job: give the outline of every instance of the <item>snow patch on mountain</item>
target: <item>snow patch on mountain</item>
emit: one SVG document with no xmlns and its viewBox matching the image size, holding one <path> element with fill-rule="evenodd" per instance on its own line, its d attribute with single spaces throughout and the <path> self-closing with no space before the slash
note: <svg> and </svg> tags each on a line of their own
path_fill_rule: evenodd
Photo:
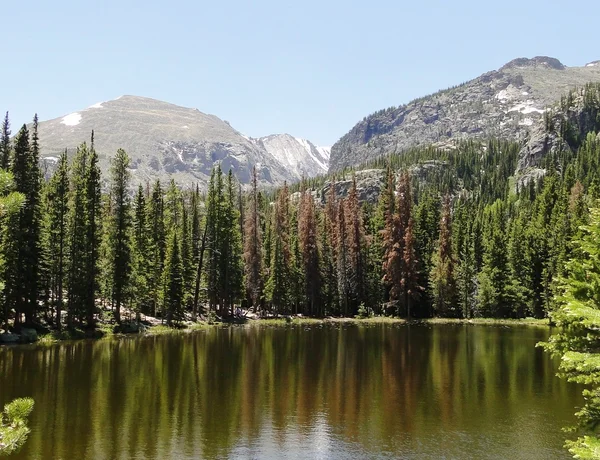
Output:
<svg viewBox="0 0 600 460">
<path fill-rule="evenodd" d="M 538 113 L 543 114 L 545 110 L 539 109 L 537 108 L 532 105 L 533 103 L 532 101 L 528 100 L 527 102 L 515 105 L 515 106 L 508 110 L 508 112 L 511 112 L 516 111 L 521 113 L 524 114 Z"/>
<path fill-rule="evenodd" d="M 79 124 L 82 118 L 81 114 L 80 114 L 76 112 L 71 114 L 70 114 L 62 118 L 61 124 L 63 124 L 67 126 L 75 126 Z"/>
<path fill-rule="evenodd" d="M 97 103 L 92 105 L 88 107 L 88 109 L 95 108 L 103 108 L 102 103 L 103 102 L 99 102 Z"/>
</svg>

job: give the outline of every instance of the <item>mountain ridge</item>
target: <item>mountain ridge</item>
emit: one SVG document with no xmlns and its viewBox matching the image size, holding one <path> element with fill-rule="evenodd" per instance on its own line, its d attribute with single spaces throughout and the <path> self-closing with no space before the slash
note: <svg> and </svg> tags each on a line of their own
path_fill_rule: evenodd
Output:
<svg viewBox="0 0 600 460">
<path fill-rule="evenodd" d="M 574 87 L 593 81 L 600 81 L 600 64 L 596 60 L 580 67 L 567 67 L 554 57 L 537 56 L 533 58 L 517 58 L 500 67 L 461 84 L 414 100 L 409 103 L 380 110 L 363 118 L 332 146 L 329 172 L 336 172 L 347 166 L 355 166 L 377 157 L 392 153 L 398 153 L 413 147 L 446 142 L 455 139 L 479 139 L 495 137 L 499 139 L 525 141 L 531 127 L 539 122 L 546 108 Z"/>
<path fill-rule="evenodd" d="M 101 170 L 108 171 L 111 157 L 122 147 L 130 156 L 132 173 L 136 182 L 145 182 L 157 179 L 166 180 L 171 177 L 181 184 L 199 183 L 204 186 L 208 181 L 213 164 L 220 163 L 224 170 L 231 169 L 242 184 L 250 181 L 252 167 L 257 166 L 261 182 L 265 185 L 275 185 L 298 180 L 304 175 L 309 177 L 326 172 L 328 158 L 312 154 L 318 149 L 309 141 L 287 135 L 306 148 L 295 146 L 293 162 L 296 168 L 289 168 L 288 155 L 274 147 L 267 149 L 260 141 L 243 135 L 227 122 L 212 114 L 203 113 L 199 109 L 186 107 L 147 97 L 124 95 L 108 101 L 99 102 L 80 110 L 50 120 L 40 121 L 39 128 L 41 159 L 50 169 L 60 153 L 66 150 L 72 155 L 78 145 L 87 140 L 93 129 Z M 278 135 L 270 136 L 276 139 Z"/>
</svg>

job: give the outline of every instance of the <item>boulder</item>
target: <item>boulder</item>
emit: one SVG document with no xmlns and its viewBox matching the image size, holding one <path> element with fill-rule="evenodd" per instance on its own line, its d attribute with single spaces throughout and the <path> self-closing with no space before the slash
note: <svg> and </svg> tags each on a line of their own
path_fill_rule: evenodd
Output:
<svg viewBox="0 0 600 460">
<path fill-rule="evenodd" d="M 19 340 L 19 335 L 10 333 L 4 333 L 0 334 L 0 343 L 5 344 L 17 343 Z"/>
<path fill-rule="evenodd" d="M 20 341 L 24 343 L 32 343 L 37 341 L 38 339 L 38 335 L 36 330 L 35 329 L 27 328 L 21 328 L 20 333 Z"/>
</svg>

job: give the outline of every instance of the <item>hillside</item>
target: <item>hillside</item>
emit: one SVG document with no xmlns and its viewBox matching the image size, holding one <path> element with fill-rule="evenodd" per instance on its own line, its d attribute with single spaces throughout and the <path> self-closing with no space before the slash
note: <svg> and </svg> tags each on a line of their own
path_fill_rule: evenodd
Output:
<svg viewBox="0 0 600 460">
<path fill-rule="evenodd" d="M 319 150 L 310 142 L 287 135 L 278 135 L 256 140 L 244 136 L 226 122 L 213 115 L 203 113 L 196 109 L 186 108 L 153 99 L 134 96 L 123 96 L 113 100 L 96 104 L 85 109 L 48 121 L 42 121 L 39 126 L 42 158 L 50 169 L 60 153 L 66 149 L 72 153 L 80 143 L 89 139 L 91 131 L 94 130 L 96 149 L 99 153 L 101 169 L 108 171 L 110 160 L 118 148 L 123 148 L 130 155 L 134 178 L 140 183 L 158 178 L 168 181 L 172 176 L 178 184 L 206 183 L 214 163 L 219 162 L 224 170 L 231 168 L 242 183 L 248 183 L 253 165 L 258 166 L 261 183 L 268 185 L 281 184 L 284 180 L 291 181 L 325 172 L 328 166 L 328 151 L 319 155 L 313 154 Z M 284 142 L 289 138 L 293 139 L 293 145 Z"/>
<path fill-rule="evenodd" d="M 532 59 L 521 58 L 513 60 L 497 70 L 491 71 L 461 85 L 413 101 L 407 104 L 382 110 L 366 117 L 358 123 L 331 148 L 330 172 L 338 171 L 347 166 L 357 165 L 382 155 L 401 152 L 412 147 L 434 144 L 442 145 L 450 139 L 477 139 L 492 138 L 520 141 L 526 139 L 531 128 L 538 124 L 546 107 L 555 102 L 572 88 L 593 81 L 600 81 L 600 61 L 595 61 L 580 67 L 567 67 L 556 59 L 548 57 L 536 57 Z"/>
</svg>

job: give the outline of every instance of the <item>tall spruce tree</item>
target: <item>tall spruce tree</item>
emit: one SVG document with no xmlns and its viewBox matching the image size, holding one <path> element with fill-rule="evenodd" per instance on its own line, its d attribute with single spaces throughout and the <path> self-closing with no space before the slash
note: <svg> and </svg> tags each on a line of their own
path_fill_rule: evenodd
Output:
<svg viewBox="0 0 600 460">
<path fill-rule="evenodd" d="M 112 304 L 114 308 L 114 314 L 116 322 L 121 324 L 121 307 L 126 302 L 131 291 L 130 281 L 132 257 L 131 250 L 131 233 L 132 229 L 131 200 L 128 190 L 130 179 L 129 165 L 130 161 L 127 153 L 120 148 L 111 162 L 111 200 L 112 200 L 108 239 L 110 247 L 110 261 L 112 277 Z"/>
<path fill-rule="evenodd" d="M 285 311 L 289 307 L 290 295 L 290 284 L 291 258 L 289 216 L 289 190 L 285 182 L 283 187 L 279 192 L 274 211 L 272 215 L 271 234 L 271 252 L 269 272 L 269 277 L 266 283 L 265 290 L 265 295 L 267 300 L 271 305 L 275 312 L 280 313 Z"/>
<path fill-rule="evenodd" d="M 220 263 L 222 240 L 224 236 L 222 230 L 224 198 L 222 171 L 219 164 L 212 170 L 208 188 L 207 205 L 207 215 L 206 219 L 208 248 L 207 289 L 210 310 L 216 310 L 218 305 L 222 307 L 220 296 L 220 286 L 222 273 L 220 269 Z"/>
<path fill-rule="evenodd" d="M 159 179 L 157 179 L 153 186 L 151 194 L 147 204 L 147 215 L 149 231 L 148 246 L 148 283 L 150 303 L 151 306 L 149 310 L 151 315 L 155 317 L 160 308 L 160 298 L 162 291 L 161 287 L 166 248 L 166 234 L 164 220 L 164 201 L 163 190 Z"/>
<path fill-rule="evenodd" d="M 11 294 L 11 291 L 6 289 L 14 285 L 14 278 L 16 274 L 13 268 L 12 262 L 18 259 L 18 250 L 17 241 L 13 238 L 18 229 L 20 209 L 24 202 L 25 198 L 23 194 L 15 191 L 15 186 L 12 174 L 0 168 L 0 292 L 4 294 L 2 313 L 2 323 L 6 333 L 9 329 L 9 321 L 11 312 L 14 306 L 14 298 Z"/>
<path fill-rule="evenodd" d="M 86 239 L 87 216 L 86 211 L 86 176 L 89 152 L 86 143 L 82 143 L 77 149 L 76 155 L 72 161 L 71 168 L 70 186 L 68 211 L 67 276 L 68 301 L 67 306 L 67 323 L 69 327 L 73 326 L 75 320 L 81 320 L 84 312 L 86 289 L 87 246 Z"/>
<path fill-rule="evenodd" d="M 263 288 L 262 257 L 261 252 L 262 244 L 258 198 L 257 171 L 254 165 L 252 173 L 251 190 L 248 203 L 248 208 L 246 212 L 244 230 L 244 248 L 245 280 L 246 294 L 250 305 L 254 311 L 259 307 L 263 293 Z"/>
<path fill-rule="evenodd" d="M 172 231 L 170 236 L 166 258 L 165 267 L 163 275 L 163 290 L 162 297 L 164 305 L 163 309 L 166 313 L 166 319 L 167 325 L 172 326 L 174 322 L 180 322 L 183 318 L 183 267 L 180 254 L 180 245 L 178 241 L 178 236 L 176 231 Z"/>
<path fill-rule="evenodd" d="M 461 312 L 457 308 L 457 294 L 455 274 L 455 260 L 453 252 L 452 243 L 451 203 L 449 195 L 446 195 L 442 203 L 442 209 L 439 229 L 438 249 L 433 258 L 433 265 L 430 277 L 430 281 L 434 304 L 434 309 L 437 315 L 444 316 L 459 316 Z"/>
<path fill-rule="evenodd" d="M 134 201 L 133 224 L 132 259 L 132 278 L 131 287 L 133 307 L 139 320 L 140 313 L 148 314 L 151 301 L 149 293 L 150 258 L 149 247 L 149 238 L 150 234 L 147 216 L 146 197 L 144 191 L 143 186 L 139 185 Z"/>
<path fill-rule="evenodd" d="M 10 138 L 11 132 L 10 128 L 9 115 L 7 111 L 2 124 L 2 131 L 0 135 L 0 168 L 6 170 L 10 169 L 10 164 L 12 155 L 11 148 L 11 142 Z"/>
<path fill-rule="evenodd" d="M 98 282 L 99 278 L 98 265 L 100 254 L 100 249 L 102 230 L 101 222 L 102 217 L 101 208 L 102 204 L 101 197 L 101 174 L 98 162 L 98 155 L 95 149 L 94 142 L 94 132 L 92 131 L 90 148 L 87 167 L 85 173 L 85 210 L 86 224 L 85 233 L 86 237 L 85 244 L 86 258 L 85 275 L 82 281 L 86 287 L 84 298 L 84 305 L 87 328 L 95 328 L 96 296 L 99 286 Z"/>
<path fill-rule="evenodd" d="M 15 284 L 6 287 L 10 293 L 15 294 L 13 298 L 17 312 L 17 323 L 20 319 L 21 312 L 25 314 L 25 324 L 31 326 L 35 322 L 38 303 L 38 283 L 40 260 L 40 226 L 41 222 L 40 209 L 40 199 L 41 179 L 39 167 L 39 151 L 37 114 L 33 123 L 31 143 L 29 137 L 29 132 L 25 124 L 16 136 L 14 148 L 14 159 L 12 163 L 12 171 L 15 181 L 17 191 L 25 195 L 25 204 L 20 208 L 19 224 L 16 230 L 18 234 L 13 235 L 18 247 L 18 258 L 9 262 L 16 264 L 11 268 L 18 271 L 12 280 Z"/>
<path fill-rule="evenodd" d="M 352 292 L 351 285 L 351 281 L 349 277 L 349 270 L 350 266 L 348 244 L 348 237 L 345 212 L 345 200 L 340 200 L 338 204 L 337 225 L 337 247 L 336 251 L 337 261 L 337 280 L 339 300 L 339 313 L 344 316 L 348 316 L 350 311 L 350 304 Z"/>
<path fill-rule="evenodd" d="M 352 184 L 346 202 L 346 218 L 348 242 L 349 260 L 349 277 L 352 296 L 349 314 L 354 315 L 358 312 L 358 306 L 366 303 L 367 281 L 365 264 L 366 244 L 362 214 L 359 202 L 356 181 L 356 177 L 353 177 Z"/>
<path fill-rule="evenodd" d="M 55 312 L 55 326 L 60 330 L 62 326 L 62 311 L 64 307 L 64 290 L 66 270 L 66 261 L 68 237 L 69 191 L 69 169 L 66 152 L 63 152 L 58 161 L 57 168 L 49 182 L 46 191 L 46 213 L 44 221 L 44 229 L 46 248 L 50 271 L 50 286 L 54 296 Z"/>
<path fill-rule="evenodd" d="M 186 309 L 191 306 L 192 298 L 192 287 L 194 276 L 194 267 L 192 255 L 192 236 L 190 230 L 191 223 L 189 216 L 189 211 L 185 201 L 182 196 L 181 205 L 182 215 L 181 226 L 181 256 L 183 269 L 184 291 L 184 305 Z"/>
<path fill-rule="evenodd" d="M 236 195 L 236 186 L 232 171 L 229 170 L 226 181 L 225 196 L 222 218 L 222 226 L 223 238 L 221 239 L 220 254 L 220 290 L 221 292 L 220 297 L 223 301 L 224 312 L 229 312 L 233 317 L 234 311 L 234 305 L 242 298 L 243 290 L 243 277 L 242 244 L 239 209 L 237 205 Z"/>
<path fill-rule="evenodd" d="M 318 242 L 318 232 L 315 203 L 312 194 L 308 192 L 303 192 L 301 200 L 301 206 L 299 218 L 299 239 L 302 252 L 302 259 L 305 284 L 304 286 L 305 314 L 312 315 L 318 315 L 322 314 L 321 300 L 321 284 L 320 261 Z"/>
</svg>

